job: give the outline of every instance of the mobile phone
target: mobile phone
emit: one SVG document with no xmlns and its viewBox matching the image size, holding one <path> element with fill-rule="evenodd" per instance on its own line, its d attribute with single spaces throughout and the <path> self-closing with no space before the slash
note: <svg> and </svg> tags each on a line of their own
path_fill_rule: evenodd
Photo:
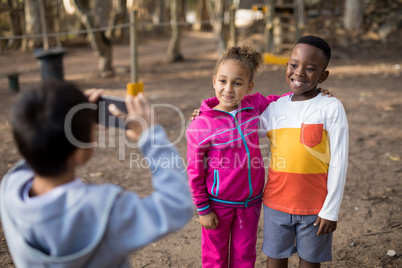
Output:
<svg viewBox="0 0 402 268">
<path fill-rule="evenodd" d="M 97 105 L 98 103 L 97 123 L 108 127 L 123 128 L 127 129 L 127 127 L 122 117 L 117 117 L 111 114 L 108 108 L 110 104 L 114 104 L 118 109 L 125 113 L 128 113 L 124 98 L 117 97 L 113 96 L 102 95 L 99 99 Z"/>
</svg>

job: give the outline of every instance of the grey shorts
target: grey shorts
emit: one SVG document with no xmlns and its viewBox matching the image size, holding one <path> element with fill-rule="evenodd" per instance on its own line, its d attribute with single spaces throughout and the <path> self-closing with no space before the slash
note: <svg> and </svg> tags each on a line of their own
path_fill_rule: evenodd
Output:
<svg viewBox="0 0 402 268">
<path fill-rule="evenodd" d="M 262 250 L 264 254 L 271 258 L 278 259 L 288 258 L 295 253 L 297 253 L 299 257 L 308 262 L 319 263 L 329 261 L 332 259 L 331 249 L 332 247 L 332 233 L 324 235 L 317 236 L 318 226 L 313 225 L 318 215 L 295 215 L 286 213 L 269 208 L 264 205 L 264 228 L 263 245 Z"/>
</svg>

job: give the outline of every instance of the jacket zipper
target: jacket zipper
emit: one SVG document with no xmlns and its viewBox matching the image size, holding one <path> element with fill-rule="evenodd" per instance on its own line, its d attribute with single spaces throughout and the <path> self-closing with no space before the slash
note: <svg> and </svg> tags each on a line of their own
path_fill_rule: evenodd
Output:
<svg viewBox="0 0 402 268">
<path fill-rule="evenodd" d="M 219 172 L 218 170 L 214 170 L 214 181 L 213 185 L 211 189 L 211 193 L 215 196 L 217 197 L 219 192 Z M 215 189 L 215 194 L 214 192 Z"/>
<path fill-rule="evenodd" d="M 251 180 L 251 173 L 250 166 L 251 168 L 250 157 L 250 153 L 246 142 L 243 134 L 237 121 L 236 116 L 238 113 L 239 112 L 248 109 L 254 109 L 250 107 L 249 107 L 238 110 L 233 116 L 231 113 L 225 111 L 219 110 L 216 111 L 221 111 L 228 114 L 233 118 L 237 129 L 240 135 L 246 150 L 247 159 L 248 171 L 248 178 L 250 194 L 249 195 L 245 202 L 245 207 L 248 207 L 248 203 L 253 193 L 253 190 Z"/>
</svg>

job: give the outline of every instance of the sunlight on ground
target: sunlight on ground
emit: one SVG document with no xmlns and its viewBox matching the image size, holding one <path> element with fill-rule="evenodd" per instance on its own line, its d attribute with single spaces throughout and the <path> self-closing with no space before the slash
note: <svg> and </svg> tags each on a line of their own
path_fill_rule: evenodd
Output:
<svg viewBox="0 0 402 268">
<path fill-rule="evenodd" d="M 346 75 L 350 76 L 361 75 L 365 75 L 388 74 L 393 74 L 397 76 L 397 77 L 400 76 L 401 72 L 401 66 L 398 64 L 378 64 L 374 65 L 368 65 L 364 66 L 360 65 L 347 65 L 335 66 L 331 66 L 327 69 L 329 70 L 331 75 Z"/>
</svg>

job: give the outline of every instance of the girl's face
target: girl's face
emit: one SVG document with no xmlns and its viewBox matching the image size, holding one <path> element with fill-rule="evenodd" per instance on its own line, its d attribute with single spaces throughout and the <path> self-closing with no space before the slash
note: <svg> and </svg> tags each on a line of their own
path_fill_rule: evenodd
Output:
<svg viewBox="0 0 402 268">
<path fill-rule="evenodd" d="M 239 104 L 246 94 L 250 93 L 252 90 L 255 82 L 249 82 L 250 79 L 247 70 L 242 65 L 242 64 L 234 60 L 226 60 L 220 64 L 216 74 L 213 78 L 213 83 L 215 91 L 216 96 L 220 102 L 218 106 L 214 107 L 215 109 L 222 110 L 228 112 L 232 111 L 237 109 Z"/>
</svg>

